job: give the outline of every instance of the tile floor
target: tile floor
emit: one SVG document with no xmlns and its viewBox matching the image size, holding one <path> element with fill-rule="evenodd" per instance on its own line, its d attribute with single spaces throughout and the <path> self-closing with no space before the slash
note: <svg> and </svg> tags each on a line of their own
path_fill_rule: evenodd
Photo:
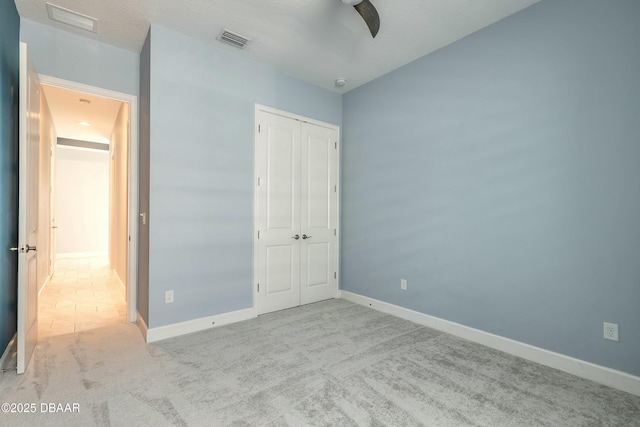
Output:
<svg viewBox="0 0 640 427">
<path fill-rule="evenodd" d="M 52 279 L 39 296 L 38 327 L 38 338 L 43 338 L 82 331 L 111 325 L 120 322 L 126 322 L 126 304 L 124 290 L 109 266 L 109 260 L 105 257 L 90 257 L 86 258 L 64 258 L 57 261 Z"/>
</svg>

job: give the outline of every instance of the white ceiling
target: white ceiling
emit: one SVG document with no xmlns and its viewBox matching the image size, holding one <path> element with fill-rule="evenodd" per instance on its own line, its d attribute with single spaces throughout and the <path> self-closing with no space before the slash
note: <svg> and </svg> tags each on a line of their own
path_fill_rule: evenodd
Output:
<svg viewBox="0 0 640 427">
<path fill-rule="evenodd" d="M 438 49 L 535 3 L 540 0 L 371 0 L 380 14 L 381 26 L 376 38 L 372 39 L 367 26 L 354 9 L 337 0 L 49 0 L 55 4 L 98 19 L 98 33 L 94 34 L 52 21 L 48 18 L 45 0 L 14 0 L 21 17 L 49 25 L 139 53 L 151 21 L 192 37 L 239 53 L 268 64 L 281 71 L 332 91 L 345 92 Z M 222 44 L 215 39 L 223 27 L 249 38 L 251 42 L 242 50 Z M 334 87 L 335 78 L 347 78 L 347 85 L 341 89 Z"/>
<path fill-rule="evenodd" d="M 57 87 L 42 85 L 43 90 L 49 107 L 58 137 L 103 143 L 109 143 L 114 125 L 122 102 Z M 91 126 L 83 126 L 78 123 L 82 121 L 89 122 Z M 90 102 L 80 102 L 80 98 Z"/>
</svg>

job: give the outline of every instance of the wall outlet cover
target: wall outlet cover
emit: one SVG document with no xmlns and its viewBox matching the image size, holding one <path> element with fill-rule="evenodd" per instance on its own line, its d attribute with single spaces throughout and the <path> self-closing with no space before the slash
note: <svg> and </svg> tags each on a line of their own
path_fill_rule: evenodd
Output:
<svg viewBox="0 0 640 427">
<path fill-rule="evenodd" d="M 615 341 L 619 341 L 619 338 L 618 325 L 612 323 L 604 322 L 603 325 L 604 338 L 610 340 Z"/>
<path fill-rule="evenodd" d="M 174 301 L 174 291 L 172 290 L 170 291 L 166 291 L 165 294 L 165 303 L 173 303 Z"/>
</svg>

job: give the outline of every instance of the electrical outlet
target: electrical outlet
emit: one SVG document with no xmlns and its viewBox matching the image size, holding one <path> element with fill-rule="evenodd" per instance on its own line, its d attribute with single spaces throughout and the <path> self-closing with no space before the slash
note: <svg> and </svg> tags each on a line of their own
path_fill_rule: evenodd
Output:
<svg viewBox="0 0 640 427">
<path fill-rule="evenodd" d="M 619 341 L 619 338 L 618 325 L 616 324 L 604 322 L 603 324 L 604 334 L 604 338 L 610 340 L 615 341 Z"/>
<path fill-rule="evenodd" d="M 172 290 L 165 292 L 165 303 L 173 303 L 174 301 L 174 291 Z"/>
<path fill-rule="evenodd" d="M 407 280 L 405 279 L 401 279 L 401 281 L 400 286 L 401 290 L 407 290 Z"/>
</svg>

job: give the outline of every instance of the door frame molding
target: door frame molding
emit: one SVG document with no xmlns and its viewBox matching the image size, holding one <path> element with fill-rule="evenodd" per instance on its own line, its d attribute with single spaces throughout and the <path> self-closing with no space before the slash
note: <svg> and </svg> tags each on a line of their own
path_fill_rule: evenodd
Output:
<svg viewBox="0 0 640 427">
<path fill-rule="evenodd" d="M 254 173 L 253 186 L 254 193 L 253 210 L 253 277 L 252 285 L 253 307 L 254 317 L 258 317 L 258 309 L 257 304 L 258 294 L 257 290 L 258 276 L 258 190 L 257 180 L 258 178 L 257 171 L 257 152 L 256 148 L 259 136 L 258 125 L 258 114 L 260 111 L 272 114 L 277 115 L 307 123 L 336 130 L 336 137 L 338 146 L 337 161 L 337 199 L 336 208 L 337 212 L 336 225 L 336 287 L 334 291 L 334 298 L 339 298 L 340 292 L 340 249 L 341 231 L 340 227 L 341 209 L 340 199 L 341 193 L 341 129 L 339 125 L 321 121 L 294 113 L 255 103 L 254 116 L 254 160 L 253 169 Z"/>
<path fill-rule="evenodd" d="M 128 285 L 127 302 L 127 322 L 137 322 L 137 292 L 138 288 L 137 273 L 138 229 L 138 158 L 139 152 L 138 129 L 138 100 L 137 96 L 76 82 L 45 75 L 39 74 L 40 84 L 66 89 L 82 92 L 111 99 L 129 104 L 129 141 L 128 164 L 128 226 L 129 246 L 127 280 Z"/>
</svg>

